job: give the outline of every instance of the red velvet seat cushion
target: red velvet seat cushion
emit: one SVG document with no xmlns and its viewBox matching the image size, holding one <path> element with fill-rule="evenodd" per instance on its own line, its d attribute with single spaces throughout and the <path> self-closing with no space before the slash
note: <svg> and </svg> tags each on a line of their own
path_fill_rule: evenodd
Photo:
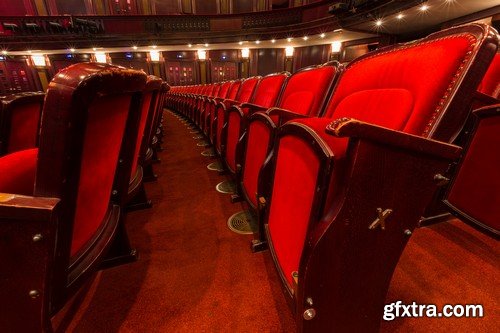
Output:
<svg viewBox="0 0 500 333">
<path fill-rule="evenodd" d="M 0 192 L 7 193 L 31 196 L 33 195 L 34 186 L 37 162 L 38 148 L 28 149 L 19 151 L 0 157 Z"/>
</svg>

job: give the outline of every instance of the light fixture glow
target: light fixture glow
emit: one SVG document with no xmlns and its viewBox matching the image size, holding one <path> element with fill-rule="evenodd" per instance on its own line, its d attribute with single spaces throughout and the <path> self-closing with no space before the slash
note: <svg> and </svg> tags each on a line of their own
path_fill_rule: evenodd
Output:
<svg viewBox="0 0 500 333">
<path fill-rule="evenodd" d="M 153 50 L 149 52 L 151 61 L 156 62 L 160 61 L 160 52 L 158 51 L 153 51 Z"/>
<path fill-rule="evenodd" d="M 294 49 L 292 46 L 287 46 L 285 49 L 285 56 L 288 57 L 293 57 Z"/>
<path fill-rule="evenodd" d="M 320 36 L 320 38 L 325 38 L 326 34 L 325 33 L 321 33 Z"/>
<path fill-rule="evenodd" d="M 75 48 L 70 48 L 69 51 L 73 53 L 76 51 Z"/>
<path fill-rule="evenodd" d="M 341 49 L 341 47 L 342 45 L 340 41 L 335 41 L 331 43 L 331 49 L 332 53 L 339 53 Z"/>
<path fill-rule="evenodd" d="M 425 4 L 423 4 L 420 8 L 421 11 L 427 11 L 429 9 L 429 5 Z"/>
<path fill-rule="evenodd" d="M 260 44 L 260 40 L 256 40 L 255 42 L 256 44 Z"/>
<path fill-rule="evenodd" d="M 2 50 L 2 54 L 5 55 L 7 55 L 8 51 L 4 50 Z"/>
<path fill-rule="evenodd" d="M 158 48 L 157 47 L 157 45 L 152 45 L 151 47 L 154 49 Z"/>
<path fill-rule="evenodd" d="M 403 19 L 404 18 L 404 14 L 401 13 L 399 14 L 395 17 L 399 20 Z"/>
<path fill-rule="evenodd" d="M 191 48 L 192 46 L 192 44 L 188 44 L 188 47 Z"/>
<path fill-rule="evenodd" d="M 37 55 L 32 55 L 31 58 L 33 62 L 34 65 L 38 67 L 45 67 L 46 65 L 46 60 L 44 55 L 39 55 L 39 54 Z"/>
<path fill-rule="evenodd" d="M 98 49 L 95 47 L 92 48 L 94 52 L 95 51 Z"/>
<path fill-rule="evenodd" d="M 197 51 L 198 59 L 201 60 L 206 60 L 206 50 L 201 50 L 201 49 Z"/>
<path fill-rule="evenodd" d="M 290 37 L 288 39 L 287 37 L 287 42 L 290 42 L 294 39 Z"/>
<path fill-rule="evenodd" d="M 274 44 L 276 41 L 275 39 L 272 39 L 271 42 L 272 43 Z"/>
<path fill-rule="evenodd" d="M 97 63 L 107 63 L 107 59 L 106 54 L 101 52 L 97 52 L 96 54 L 95 52 L 95 58 Z"/>
<path fill-rule="evenodd" d="M 303 39 L 305 41 L 309 40 L 308 39 L 308 36 L 304 36 Z"/>
<path fill-rule="evenodd" d="M 242 45 L 243 45 L 243 41 L 241 41 L 237 44 Z"/>
<path fill-rule="evenodd" d="M 382 26 L 383 22 L 381 19 L 378 19 L 375 23 L 376 26 L 378 27 Z"/>
<path fill-rule="evenodd" d="M 204 46 L 207 47 L 210 45 L 207 43 L 205 43 Z"/>
<path fill-rule="evenodd" d="M 242 58 L 246 58 L 245 59 L 249 58 L 249 50 L 248 48 L 244 48 L 242 49 L 241 50 L 241 54 Z"/>
<path fill-rule="evenodd" d="M 135 45 L 131 47 L 135 50 L 136 50 L 139 48 Z"/>
</svg>

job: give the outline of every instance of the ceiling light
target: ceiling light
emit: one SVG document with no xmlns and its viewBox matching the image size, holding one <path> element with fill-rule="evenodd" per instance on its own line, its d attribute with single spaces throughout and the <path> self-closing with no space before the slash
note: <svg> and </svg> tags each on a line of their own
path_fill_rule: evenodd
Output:
<svg viewBox="0 0 500 333">
<path fill-rule="evenodd" d="M 320 36 L 320 38 L 325 38 L 326 34 L 325 33 L 321 33 Z"/>
<path fill-rule="evenodd" d="M 306 37 L 305 35 L 303 38 L 304 41 L 307 41 L 308 39 L 307 35 Z"/>
<path fill-rule="evenodd" d="M 101 63 L 107 63 L 107 58 L 105 53 L 101 52 L 97 52 L 96 54 L 95 52 L 95 56 L 96 62 Z"/>
<path fill-rule="evenodd" d="M 260 41 L 258 40 L 255 41 L 256 44 L 260 44 Z"/>
<path fill-rule="evenodd" d="M 404 14 L 401 13 L 399 14 L 395 17 L 399 20 L 403 19 L 404 18 Z"/>
<path fill-rule="evenodd" d="M 156 62 L 160 61 L 160 52 L 158 51 L 151 51 L 149 52 L 151 61 Z"/>
<path fill-rule="evenodd" d="M 429 8 L 430 7 L 426 4 L 423 4 L 420 8 L 421 11 L 427 11 Z"/>
<path fill-rule="evenodd" d="M 137 45 L 132 46 L 133 49 L 136 50 L 137 50 Z"/>
<path fill-rule="evenodd" d="M 287 42 L 291 42 L 293 38 L 289 37 L 287 38 Z"/>
<path fill-rule="evenodd" d="M 98 49 L 95 47 L 92 48 L 94 52 L 95 51 Z"/>
<path fill-rule="evenodd" d="M 188 47 L 191 48 L 192 46 L 192 44 L 188 44 Z"/>
<path fill-rule="evenodd" d="M 2 54 L 5 55 L 9 52 L 5 50 L 2 50 Z"/>
<path fill-rule="evenodd" d="M 70 48 L 69 51 L 73 53 L 76 51 L 75 48 Z"/>
<path fill-rule="evenodd" d="M 197 51 L 198 57 L 198 59 L 201 60 L 206 60 L 206 50 L 199 50 Z"/>
<path fill-rule="evenodd" d="M 243 41 L 241 41 L 237 44 L 242 45 L 243 45 Z"/>
<path fill-rule="evenodd" d="M 378 27 L 382 26 L 383 22 L 380 18 L 379 21 L 378 19 L 375 23 L 375 25 Z"/>
<path fill-rule="evenodd" d="M 210 45 L 207 43 L 205 43 L 204 46 L 207 47 Z"/>
<path fill-rule="evenodd" d="M 276 41 L 277 40 L 273 39 L 272 38 L 271 43 L 275 43 Z"/>
<path fill-rule="evenodd" d="M 34 65 L 38 67 L 45 67 L 46 65 L 46 60 L 44 55 L 37 54 L 39 55 L 32 55 L 31 58 L 33 62 Z"/>
</svg>

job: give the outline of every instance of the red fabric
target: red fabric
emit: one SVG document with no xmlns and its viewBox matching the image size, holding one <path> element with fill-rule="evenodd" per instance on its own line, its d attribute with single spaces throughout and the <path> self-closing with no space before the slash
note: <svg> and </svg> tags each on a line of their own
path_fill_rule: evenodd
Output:
<svg viewBox="0 0 500 333">
<path fill-rule="evenodd" d="M 293 135 L 288 135 L 281 138 L 279 142 L 279 148 L 269 214 L 269 228 L 272 242 L 280 266 L 288 282 L 292 287 L 292 271 L 298 271 L 300 259 L 304 245 L 312 207 L 312 201 L 315 195 L 316 183 L 318 175 L 319 161 L 309 143 Z M 334 137 L 325 133 L 324 129 L 331 120 L 323 118 L 309 118 L 296 121 L 314 129 L 318 134 L 324 138 L 334 154 L 335 161 L 342 160 L 345 155 L 348 140 Z M 334 172 L 341 172 L 340 168 L 334 168 Z M 334 174 L 333 179 L 339 178 Z M 337 161 L 334 166 L 338 167 Z"/>
<path fill-rule="evenodd" d="M 350 117 L 370 123 L 398 130 L 402 130 L 410 117 L 414 101 L 410 92 L 404 89 L 373 89 L 371 90 L 365 90 L 353 93 L 342 100 L 338 105 L 335 114 L 335 118 Z"/>
<path fill-rule="evenodd" d="M 471 45 L 471 41 L 465 36 L 454 36 L 418 45 L 394 52 L 382 53 L 351 64 L 347 67 L 340 80 L 325 114 L 328 118 L 338 118 L 337 109 L 346 98 L 354 98 L 353 94 L 365 91 L 372 91 L 382 89 L 402 89 L 409 92 L 414 103 L 410 115 L 403 128 L 405 132 L 422 135 L 426 126 L 433 115 L 449 85 Z M 361 100 L 357 103 L 351 101 L 350 105 L 357 107 L 348 112 L 342 112 L 342 116 L 353 114 L 368 115 L 358 109 L 371 108 L 368 104 Z M 376 112 L 383 117 L 388 117 L 386 112 Z M 374 121 L 375 117 L 370 114 L 370 121 Z M 361 117 L 361 121 L 369 121 Z M 359 95 L 359 97 L 366 97 L 366 95 Z M 381 103 L 379 106 L 385 108 Z"/>
<path fill-rule="evenodd" d="M 110 96 L 100 98 L 93 102 L 88 112 L 88 122 L 84 140 L 76 210 L 71 251 L 72 256 L 89 241 L 98 229 L 102 222 L 109 205 L 118 159 L 124 133 L 131 97 L 127 96 Z"/>
<path fill-rule="evenodd" d="M 449 202 L 462 211 L 480 222 L 500 231 L 500 176 L 499 172 L 500 160 L 500 137 L 498 134 L 500 131 L 500 117 L 490 117 L 482 120 L 474 136 L 474 138 L 467 152 L 448 197 Z"/>
<path fill-rule="evenodd" d="M 22 150 L 0 157 L 0 193 L 7 193 L 31 196 L 33 195 L 34 185 L 35 179 L 38 148 L 31 148 L 33 149 Z"/>
<path fill-rule="evenodd" d="M 41 108 L 39 103 L 35 103 L 33 104 L 24 104 L 12 109 L 9 138 L 7 152 L 10 153 L 17 151 L 36 147 L 37 140 L 39 133 L 39 127 Z"/>
<path fill-rule="evenodd" d="M 227 95 L 225 98 L 228 99 L 234 100 L 236 97 L 239 89 L 241 85 L 241 81 L 238 80 L 238 81 L 233 82 Z"/>
<path fill-rule="evenodd" d="M 322 104 L 336 72 L 335 66 L 325 66 L 299 72 L 298 72 L 291 76 L 287 83 L 286 87 L 280 102 L 279 107 L 301 114 L 314 116 L 320 114 Z"/>
<path fill-rule="evenodd" d="M 141 143 L 143 139 L 146 122 L 149 112 L 152 108 L 152 104 L 151 106 L 153 92 L 149 91 L 143 94 L 143 99 L 141 113 L 140 121 L 138 130 L 138 134 L 136 142 L 134 154 L 134 158 L 132 164 L 131 174 L 130 179 L 131 177 L 131 181 L 136 173 L 140 154 Z M 155 109 L 153 105 L 153 112 Z"/>
<path fill-rule="evenodd" d="M 217 147 L 220 152 L 221 148 L 221 134 L 225 119 L 225 112 L 222 106 L 218 106 L 220 107 L 217 107 L 217 118 L 216 127 L 217 125 L 216 132 L 216 136 L 215 138 Z"/>
<path fill-rule="evenodd" d="M 247 144 L 245 154 L 244 168 L 243 173 L 243 186 L 253 205 L 256 206 L 256 199 L 258 179 L 261 167 L 266 157 L 267 153 L 270 135 L 269 128 L 259 121 L 252 121 L 248 127 Z"/>
<path fill-rule="evenodd" d="M 240 89 L 236 98 L 240 103 L 244 103 L 249 101 L 252 96 L 253 93 L 256 86 L 259 81 L 259 77 L 253 77 L 248 79 L 247 79 L 242 82 Z"/>
<path fill-rule="evenodd" d="M 274 75 L 267 76 L 260 80 L 259 84 L 257 85 L 255 93 L 253 99 L 251 103 L 268 108 L 275 105 L 283 84 L 287 77 L 285 74 L 280 74 Z"/>
<path fill-rule="evenodd" d="M 220 90 L 219 89 L 217 97 L 224 98 L 222 99 L 226 98 L 227 95 L 232 84 L 233 83 L 229 81 L 227 82 L 222 83 Z"/>
<path fill-rule="evenodd" d="M 478 89 L 479 92 L 489 95 L 495 98 L 500 98 L 500 53 L 497 53 L 489 67 Z"/>
<path fill-rule="evenodd" d="M 227 135 L 226 148 L 226 161 L 230 168 L 234 171 L 236 170 L 236 160 L 235 162 L 236 154 L 236 149 L 240 134 L 240 123 L 241 119 L 238 113 L 234 112 L 230 112 L 229 114 Z"/>
</svg>

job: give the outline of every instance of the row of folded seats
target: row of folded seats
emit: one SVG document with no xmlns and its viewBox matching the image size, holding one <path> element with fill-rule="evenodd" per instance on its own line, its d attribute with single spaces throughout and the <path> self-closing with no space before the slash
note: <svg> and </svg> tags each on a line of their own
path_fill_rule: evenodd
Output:
<svg viewBox="0 0 500 333">
<path fill-rule="evenodd" d="M 341 331 L 377 331 L 392 274 L 404 248 L 436 191 L 455 178 L 456 168 L 450 168 L 464 154 L 461 164 L 471 169 L 466 173 L 481 172 L 481 163 L 486 162 L 490 178 L 475 175 L 460 192 L 452 192 L 447 204 L 461 217 L 469 215 L 498 235 L 500 211 L 498 166 L 500 156 L 488 150 L 488 142 L 498 142 L 500 67 L 497 32 L 487 25 L 469 24 L 437 32 L 414 42 L 392 45 L 361 56 L 347 65 L 331 62 L 302 69 L 293 74 L 285 72 L 213 84 L 173 87 L 167 96 L 166 106 L 182 115 L 202 132 L 220 158 L 226 170 L 236 180 L 237 189 L 231 200 L 245 199 L 258 219 L 259 229 L 251 247 L 255 251 L 269 248 L 296 318 L 299 331 L 318 332 Z M 483 144 L 473 152 L 479 154 L 472 163 L 461 147 L 454 144 L 459 137 L 467 148 Z M 468 187 L 482 194 L 474 201 L 479 205 L 469 213 Z M 471 109 L 492 105 L 471 115 Z M 478 128 L 485 128 L 485 136 L 475 132 Z M 458 204 L 450 203 L 454 195 L 459 197 Z M 467 178 L 462 169 L 457 176 Z"/>
<path fill-rule="evenodd" d="M 60 71 L 50 83 L 46 92 L 19 94 L 0 98 L 0 250 L 2 254 L 0 261 L 0 295 L 9 302 L 0 303 L 0 328 L 10 332 L 52 332 L 50 319 L 97 269 L 135 260 L 136 254 L 129 244 L 124 224 L 125 211 L 151 206 L 144 189 L 144 181 L 155 180 L 152 164 L 156 162 L 154 152 L 160 150 L 162 113 L 164 101 L 170 86 L 159 78 L 137 71 L 115 66 L 92 63 L 79 63 Z"/>
</svg>

